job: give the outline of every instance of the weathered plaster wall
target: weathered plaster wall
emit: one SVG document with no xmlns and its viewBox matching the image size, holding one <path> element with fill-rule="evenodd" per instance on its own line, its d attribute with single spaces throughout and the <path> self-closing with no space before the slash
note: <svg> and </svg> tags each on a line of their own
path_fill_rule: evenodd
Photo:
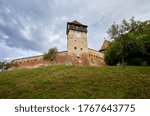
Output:
<svg viewBox="0 0 150 116">
<path fill-rule="evenodd" d="M 67 47 L 68 53 L 69 55 L 74 54 L 78 55 L 78 56 L 83 53 L 87 53 L 88 52 L 87 41 L 87 34 L 83 32 L 73 31 L 74 30 L 69 30 L 69 32 L 67 38 L 68 39 L 67 42 Z M 79 38 L 76 34 L 78 34 L 79 32 L 80 36 Z M 75 48 L 76 46 L 76 50 Z"/>
</svg>

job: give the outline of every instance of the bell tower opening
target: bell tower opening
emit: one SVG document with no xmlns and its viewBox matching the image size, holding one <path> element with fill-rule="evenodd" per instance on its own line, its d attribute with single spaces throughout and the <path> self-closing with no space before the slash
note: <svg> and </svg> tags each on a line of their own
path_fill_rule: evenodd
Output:
<svg viewBox="0 0 150 116">
<path fill-rule="evenodd" d="M 71 22 L 67 22 L 67 27 L 66 31 L 67 39 L 67 50 L 69 55 L 74 54 L 78 56 L 81 54 L 86 53 L 88 52 L 87 37 L 87 27 L 89 26 L 85 25 L 84 25 L 79 22 L 75 20 L 76 21 Z"/>
</svg>

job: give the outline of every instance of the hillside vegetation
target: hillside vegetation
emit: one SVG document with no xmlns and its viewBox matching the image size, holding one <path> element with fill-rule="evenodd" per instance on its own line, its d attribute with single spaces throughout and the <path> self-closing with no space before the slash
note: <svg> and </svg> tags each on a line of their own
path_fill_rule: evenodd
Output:
<svg viewBox="0 0 150 116">
<path fill-rule="evenodd" d="M 127 66 L 123 67 L 119 66 L 97 67 L 90 67 L 68 66 L 50 66 L 48 67 L 44 67 L 33 69 L 23 69 L 19 70 L 9 71 L 0 72 L 0 98 L 150 98 L 150 67 L 142 66 L 137 67 L 131 66 Z"/>
</svg>

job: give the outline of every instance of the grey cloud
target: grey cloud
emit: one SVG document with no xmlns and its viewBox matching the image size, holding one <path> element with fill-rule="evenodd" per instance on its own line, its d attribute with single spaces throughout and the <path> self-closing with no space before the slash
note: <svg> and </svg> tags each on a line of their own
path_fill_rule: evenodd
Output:
<svg viewBox="0 0 150 116">
<path fill-rule="evenodd" d="M 51 47 L 56 46 L 60 50 L 66 50 L 67 42 L 65 33 L 66 25 L 66 21 L 71 21 L 75 19 L 80 21 L 82 23 L 88 25 L 88 41 L 89 47 L 91 47 L 98 50 L 103 41 L 103 37 L 107 37 L 106 32 L 107 30 L 114 21 L 117 22 L 124 18 L 128 19 L 134 16 L 140 19 L 145 20 L 150 17 L 150 12 L 149 10 L 150 4 L 149 0 L 125 0 L 127 1 L 121 0 L 85 0 L 62 0 L 64 1 L 56 0 L 1 0 L 0 3 L 0 58 L 13 58 L 15 57 L 37 55 L 45 52 Z M 11 49 L 19 52 L 15 52 L 14 54 L 10 53 Z"/>
</svg>

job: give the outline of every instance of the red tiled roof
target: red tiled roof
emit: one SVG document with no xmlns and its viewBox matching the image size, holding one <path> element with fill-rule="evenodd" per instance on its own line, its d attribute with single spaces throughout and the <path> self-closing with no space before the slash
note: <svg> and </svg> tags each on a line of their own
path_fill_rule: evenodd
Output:
<svg viewBox="0 0 150 116">
<path fill-rule="evenodd" d="M 84 25 L 79 22 L 75 20 L 71 22 L 73 24 L 82 25 Z"/>
<path fill-rule="evenodd" d="M 100 51 L 102 51 L 106 49 L 110 43 L 110 41 L 106 40 L 104 40 L 103 44 L 100 49 Z"/>
<path fill-rule="evenodd" d="M 67 22 L 70 24 L 79 25 L 79 26 L 83 26 L 87 27 L 87 25 L 84 25 L 79 22 L 75 20 L 71 22 Z"/>
</svg>

